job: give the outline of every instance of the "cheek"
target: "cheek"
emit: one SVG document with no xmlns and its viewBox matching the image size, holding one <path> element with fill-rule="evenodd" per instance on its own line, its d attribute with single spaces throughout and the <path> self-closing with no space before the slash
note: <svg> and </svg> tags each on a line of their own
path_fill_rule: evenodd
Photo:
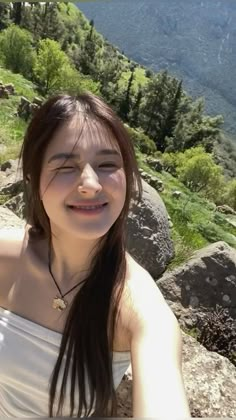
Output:
<svg viewBox="0 0 236 420">
<path fill-rule="evenodd" d="M 54 180 L 52 174 L 43 173 L 41 176 L 40 181 L 40 195 L 41 199 L 45 198 L 46 199 L 49 193 L 50 196 L 57 190 L 58 186 L 57 187 L 56 176 Z"/>
<path fill-rule="evenodd" d="M 74 182 L 74 176 L 69 175 L 71 176 L 64 177 L 60 176 L 60 174 L 49 173 L 45 173 L 41 175 L 40 184 L 40 196 L 45 198 L 48 192 L 51 195 L 59 193 L 64 189 L 69 186 Z"/>
<path fill-rule="evenodd" d="M 113 193 L 115 195 L 124 196 L 125 198 L 126 192 L 126 179 L 125 175 L 123 171 L 119 171 L 117 172 L 112 174 L 108 177 L 107 184 Z"/>
</svg>

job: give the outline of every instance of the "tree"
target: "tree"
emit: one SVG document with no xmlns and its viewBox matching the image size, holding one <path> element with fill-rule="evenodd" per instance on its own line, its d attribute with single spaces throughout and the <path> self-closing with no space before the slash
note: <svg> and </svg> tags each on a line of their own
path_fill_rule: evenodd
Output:
<svg viewBox="0 0 236 420">
<path fill-rule="evenodd" d="M 62 88 L 63 80 L 65 80 L 65 72 L 69 70 L 71 66 L 70 61 L 67 55 L 62 51 L 59 43 L 53 40 L 47 39 L 39 41 L 39 45 L 38 52 L 34 67 L 33 69 L 35 77 L 43 94 L 46 95 L 50 93 L 54 92 Z"/>
<path fill-rule="evenodd" d="M 177 173 L 178 177 L 191 191 L 199 193 L 202 192 L 207 198 L 216 200 L 221 190 L 224 186 L 224 180 L 222 168 L 215 164 L 212 155 L 205 152 L 203 147 L 193 148 L 195 149 L 188 150 L 183 154 L 183 158 L 181 159 L 178 167 L 177 168 Z"/>
<path fill-rule="evenodd" d="M 129 118 L 130 125 L 133 127 L 137 127 L 140 125 L 139 122 L 140 105 L 143 97 L 143 90 L 141 85 L 139 85 L 139 87 L 137 95 L 135 99 L 135 101 L 130 111 Z"/>
<path fill-rule="evenodd" d="M 119 114 L 121 118 L 125 121 L 129 120 L 128 119 L 128 115 L 130 111 L 131 107 L 131 90 L 135 76 L 135 67 L 134 65 L 131 69 L 131 73 L 128 81 L 127 88 L 123 95 L 119 108 Z"/>
<path fill-rule="evenodd" d="M 58 3 L 48 2 L 43 3 L 37 2 L 39 3 L 32 3 L 30 7 L 25 7 L 22 12 L 21 26 L 30 31 L 34 34 L 35 40 L 44 39 L 51 39 L 63 43 L 64 36 L 65 30 L 64 25 L 62 21 L 58 12 Z"/>
<path fill-rule="evenodd" d="M 23 3 L 21 2 L 13 2 L 12 5 L 11 14 L 11 18 L 13 22 L 13 23 L 19 26 L 21 23 L 22 13 Z"/>
<path fill-rule="evenodd" d="M 154 154 L 156 150 L 156 146 L 154 142 L 149 137 L 144 134 L 142 130 L 138 129 L 136 129 L 129 127 L 126 123 L 126 128 L 133 143 L 135 148 L 139 150 L 143 153 L 150 155 Z"/>
<path fill-rule="evenodd" d="M 204 145 L 205 151 L 211 153 L 215 143 L 218 139 L 220 135 L 220 127 L 223 122 L 222 116 L 211 117 L 204 115 L 204 108 L 205 104 L 203 98 L 198 98 L 195 102 L 190 98 L 183 97 L 181 103 L 179 105 L 176 116 L 178 121 L 171 137 L 168 138 L 166 151 L 183 151 L 190 148 L 195 147 L 198 145 Z"/>
<path fill-rule="evenodd" d="M 64 32 L 65 29 L 63 24 L 58 13 L 58 7 L 57 3 L 50 2 L 45 2 L 43 19 L 43 23 L 44 23 L 41 36 L 44 40 L 48 38 L 57 41 L 61 43 L 63 42 Z"/>
<path fill-rule="evenodd" d="M 34 63 L 35 57 L 35 53 L 33 47 L 33 40 L 31 35 L 28 31 L 24 30 L 13 24 L 12 24 L 0 34 L 0 47 L 2 54 L 4 65 L 11 70 L 16 73 L 20 73 L 26 77 L 30 78 L 32 74 L 32 70 Z"/>
<path fill-rule="evenodd" d="M 99 59 L 98 52 L 102 42 L 100 37 L 96 33 L 94 29 L 94 22 L 90 20 L 90 28 L 85 38 L 78 64 L 79 65 L 78 69 L 85 75 L 89 75 L 96 80 L 98 80 L 98 65 Z"/>
<path fill-rule="evenodd" d="M 106 43 L 101 50 L 101 54 L 97 55 L 97 74 L 95 79 L 100 83 L 102 95 L 109 104 L 118 112 L 119 110 L 119 104 L 121 100 L 119 87 L 118 85 L 121 75 L 123 69 L 117 53 L 114 49 L 110 44 Z"/>
<path fill-rule="evenodd" d="M 143 99 L 140 106 L 140 126 L 144 129 L 145 133 L 155 141 L 158 150 L 164 152 L 166 146 L 165 141 L 162 135 L 162 129 L 168 116 L 168 112 L 171 105 L 174 101 L 176 94 L 176 90 L 179 82 L 175 79 L 170 77 L 166 71 L 152 76 L 145 87 Z"/>
<path fill-rule="evenodd" d="M 36 42 L 37 41 L 41 38 L 41 36 L 43 28 L 42 9 L 43 5 L 39 2 L 35 3 L 36 2 L 32 2 L 29 7 L 25 7 L 23 11 L 21 22 L 21 27 L 24 28 L 32 33 Z"/>
<path fill-rule="evenodd" d="M 9 4 L 1 3 L 0 4 L 0 31 L 6 28 L 7 28 L 10 23 L 10 19 L 9 15 L 10 13 L 10 9 Z"/>
<path fill-rule="evenodd" d="M 168 142 L 168 139 L 172 137 L 176 126 L 178 121 L 178 111 L 181 100 L 183 94 L 182 83 L 182 79 L 178 84 L 176 88 L 176 91 L 169 105 L 166 118 L 162 120 L 161 128 L 159 136 L 159 140 L 163 145 L 163 147 L 165 150 Z"/>
<path fill-rule="evenodd" d="M 76 95 L 85 91 L 89 91 L 95 94 L 100 95 L 100 88 L 99 83 L 98 83 L 94 81 L 89 77 L 81 74 L 74 68 L 70 66 L 65 66 L 62 72 L 61 77 L 61 86 L 57 88 L 57 92 L 65 92 L 72 95 Z"/>
</svg>

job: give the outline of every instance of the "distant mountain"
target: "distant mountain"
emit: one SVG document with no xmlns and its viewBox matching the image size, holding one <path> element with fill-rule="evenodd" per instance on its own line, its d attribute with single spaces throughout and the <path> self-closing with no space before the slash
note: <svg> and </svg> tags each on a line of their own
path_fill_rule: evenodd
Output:
<svg viewBox="0 0 236 420">
<path fill-rule="evenodd" d="M 183 79 L 183 84 L 186 90 L 193 96 L 206 96 L 206 111 L 210 114 L 223 114 L 225 121 L 225 130 L 236 135 L 236 0 L 108 0 L 99 2 L 77 3 L 79 9 L 85 14 L 88 19 L 93 19 L 97 30 L 133 60 L 155 70 L 168 69 L 171 74 Z"/>
</svg>

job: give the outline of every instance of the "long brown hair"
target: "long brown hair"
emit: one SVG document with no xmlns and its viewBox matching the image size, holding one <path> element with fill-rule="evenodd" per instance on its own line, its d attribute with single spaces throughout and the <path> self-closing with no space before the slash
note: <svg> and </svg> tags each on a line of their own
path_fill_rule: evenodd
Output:
<svg viewBox="0 0 236 420">
<path fill-rule="evenodd" d="M 56 416 L 62 413 L 69 373 L 71 371 L 70 392 L 70 416 L 81 416 L 83 409 L 86 417 L 90 415 L 95 401 L 95 411 L 97 416 L 111 416 L 116 415 L 116 399 L 112 371 L 112 347 L 115 327 L 119 313 L 119 304 L 125 284 L 126 266 L 126 239 L 125 230 L 131 199 L 137 200 L 141 198 L 142 186 L 135 157 L 133 145 L 125 128 L 120 120 L 109 106 L 104 103 L 100 98 L 90 93 L 85 93 L 76 97 L 67 95 L 58 95 L 48 99 L 36 113 L 28 126 L 20 154 L 22 164 L 25 200 L 26 204 L 26 221 L 32 225 L 32 235 L 44 236 L 50 240 L 51 236 L 50 223 L 40 198 L 39 187 L 42 164 L 46 149 L 55 132 L 59 129 L 62 124 L 69 120 L 80 112 L 86 117 L 84 121 L 94 117 L 105 129 L 111 132 L 119 147 L 123 158 L 126 181 L 126 198 L 124 206 L 118 218 L 100 242 L 99 248 L 95 256 L 89 273 L 83 286 L 75 296 L 69 311 L 62 337 L 58 358 L 52 374 L 49 396 L 49 416 L 53 417 L 59 379 L 59 373 L 64 365 Z M 85 380 L 85 373 L 87 373 L 91 402 L 86 401 Z M 76 385 L 78 386 L 79 398 L 79 406 L 75 414 L 75 408 Z"/>
</svg>

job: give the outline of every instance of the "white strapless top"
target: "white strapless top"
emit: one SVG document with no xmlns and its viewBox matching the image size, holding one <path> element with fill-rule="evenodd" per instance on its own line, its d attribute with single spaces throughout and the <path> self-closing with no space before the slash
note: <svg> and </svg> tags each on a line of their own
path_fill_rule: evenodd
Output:
<svg viewBox="0 0 236 420">
<path fill-rule="evenodd" d="M 48 417 L 48 408 L 49 384 L 52 371 L 56 362 L 62 336 L 60 333 L 50 330 L 0 307 L 0 417 L 16 417 L 20 418 L 25 417 Z M 124 374 L 130 365 L 130 352 L 113 352 L 113 373 L 115 390 L 120 383 Z M 69 389 L 65 401 L 65 408 L 63 411 L 63 417 L 69 417 Z M 86 380 L 86 398 L 89 403 L 89 392 L 88 383 Z"/>
</svg>

